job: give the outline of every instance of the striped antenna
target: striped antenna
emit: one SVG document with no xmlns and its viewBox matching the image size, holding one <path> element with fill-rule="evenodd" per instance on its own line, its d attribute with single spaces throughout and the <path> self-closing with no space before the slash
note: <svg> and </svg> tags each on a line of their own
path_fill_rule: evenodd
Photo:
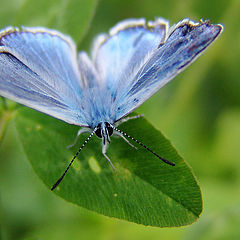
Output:
<svg viewBox="0 0 240 240">
<path fill-rule="evenodd" d="M 98 129 L 96 128 L 95 128 L 84 142 L 75 155 L 71 161 L 62 175 L 52 187 L 51 190 L 53 191 L 60 183 L 63 179 L 69 169 L 76 158 L 79 154 L 80 152 L 88 142 L 93 135 L 94 135 L 96 130 Z"/>
<path fill-rule="evenodd" d="M 137 143 L 153 154 L 158 158 L 163 161 L 163 162 L 172 166 L 175 166 L 175 163 L 173 163 L 166 159 L 160 156 L 145 145 L 143 143 L 132 137 L 126 133 L 115 127 L 116 126 L 111 125 L 112 128 L 116 131 L 130 139 Z"/>
</svg>

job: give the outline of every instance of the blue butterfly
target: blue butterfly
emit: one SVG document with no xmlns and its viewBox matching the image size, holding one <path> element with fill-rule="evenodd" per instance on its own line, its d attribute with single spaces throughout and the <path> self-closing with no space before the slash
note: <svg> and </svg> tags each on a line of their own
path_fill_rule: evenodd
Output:
<svg viewBox="0 0 240 240">
<path fill-rule="evenodd" d="M 109 34 L 101 34 L 95 39 L 92 50 L 91 58 L 84 52 L 80 52 L 77 57 L 76 46 L 70 37 L 64 35 L 57 31 L 39 27 L 31 28 L 24 27 L 18 28 L 8 27 L 0 32 L 0 95 L 64 121 L 68 123 L 84 127 L 79 130 L 78 135 L 89 130 L 91 133 L 80 148 L 63 174 L 53 186 L 52 190 L 60 183 L 76 157 L 92 136 L 95 134 L 102 139 L 102 153 L 114 169 L 113 165 L 106 154 L 107 147 L 110 142 L 110 135 L 117 134 L 132 146 L 127 137 L 138 143 L 166 163 L 174 166 L 175 164 L 161 157 L 137 140 L 117 128 L 119 123 L 140 116 L 123 118 L 143 103 L 196 59 L 219 35 L 224 30 L 220 24 L 212 25 L 207 21 L 195 22 L 185 19 L 169 28 L 169 22 L 161 18 L 147 22 L 143 19 L 129 19 L 121 22 L 111 29 Z"/>
</svg>

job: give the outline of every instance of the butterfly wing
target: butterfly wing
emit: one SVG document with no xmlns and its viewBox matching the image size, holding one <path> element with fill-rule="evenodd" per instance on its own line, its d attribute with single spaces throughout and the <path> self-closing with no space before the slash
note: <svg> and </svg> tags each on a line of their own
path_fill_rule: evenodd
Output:
<svg viewBox="0 0 240 240">
<path fill-rule="evenodd" d="M 133 19 L 122 21 L 110 30 L 109 35 L 103 34 L 99 35 L 94 42 L 92 56 L 94 64 L 104 85 L 105 84 L 108 90 L 112 92 L 112 95 L 116 94 L 120 85 L 124 83 L 124 81 L 128 81 L 128 76 L 130 75 L 142 66 L 145 58 L 147 58 L 158 45 L 165 40 L 168 27 L 168 22 L 159 18 L 154 22 L 149 22 L 147 27 L 144 19 Z"/>
<path fill-rule="evenodd" d="M 212 25 L 207 22 L 196 23 L 186 19 L 173 26 L 168 32 L 168 23 L 162 19 L 158 19 L 154 22 L 146 23 L 131 22 L 115 27 L 113 33 L 110 32 L 110 37 L 103 37 L 102 44 L 98 44 L 94 52 L 93 57 L 96 67 L 101 73 L 107 85 L 115 99 L 114 112 L 116 112 L 116 121 L 128 114 L 139 106 L 183 70 L 199 56 L 217 37 L 222 32 L 223 28 L 221 25 Z"/>
<path fill-rule="evenodd" d="M 128 81 L 118 94 L 116 106 L 116 110 L 117 114 L 116 119 L 119 119 L 135 109 L 139 106 L 182 71 L 190 64 L 199 57 L 204 50 L 219 36 L 223 29 L 222 25 L 212 25 L 207 22 L 195 23 L 188 20 L 184 20 L 171 28 L 168 34 L 167 40 L 156 48 L 141 68 L 140 68 L 135 76 L 132 75 Z"/>
<path fill-rule="evenodd" d="M 82 111 L 79 107 L 81 101 L 82 89 L 84 86 L 79 73 L 75 46 L 71 39 L 55 31 L 43 28 L 23 28 L 20 30 L 16 28 L 7 28 L 0 33 L 0 95 L 35 109 L 72 124 L 81 125 L 87 125 Z"/>
</svg>

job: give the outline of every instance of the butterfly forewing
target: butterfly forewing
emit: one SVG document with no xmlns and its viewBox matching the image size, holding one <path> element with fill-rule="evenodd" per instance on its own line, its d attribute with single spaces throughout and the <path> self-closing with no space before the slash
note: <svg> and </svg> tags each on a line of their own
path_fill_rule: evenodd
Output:
<svg viewBox="0 0 240 240">
<path fill-rule="evenodd" d="M 81 99 L 83 84 L 80 78 L 80 74 L 78 69 L 75 46 L 70 39 L 55 31 L 51 31 L 47 29 L 39 28 L 30 28 L 20 29 L 8 28 L 0 33 L 0 95 L 11 99 L 20 103 L 38 110 L 67 122 L 79 125 L 87 125 L 84 118 L 82 111 L 79 107 Z"/>
<path fill-rule="evenodd" d="M 200 55 L 217 37 L 222 32 L 222 25 L 210 25 L 208 22 L 196 24 L 186 20 L 176 25 L 176 26 L 170 33 L 165 43 L 159 45 L 152 54 L 147 61 L 138 71 L 134 78 L 130 78 L 128 82 L 121 89 L 118 94 L 117 104 L 116 105 L 117 119 L 121 118 L 139 106 L 155 93 L 178 74 L 182 71 Z"/>
</svg>

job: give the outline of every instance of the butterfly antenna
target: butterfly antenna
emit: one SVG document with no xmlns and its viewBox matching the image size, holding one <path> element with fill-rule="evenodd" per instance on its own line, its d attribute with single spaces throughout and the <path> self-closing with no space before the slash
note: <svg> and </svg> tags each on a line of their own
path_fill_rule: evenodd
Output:
<svg viewBox="0 0 240 240">
<path fill-rule="evenodd" d="M 69 169 L 76 158 L 79 154 L 80 152 L 88 142 L 93 135 L 94 135 L 97 128 L 95 128 L 84 142 L 75 155 L 71 161 L 62 175 L 52 187 L 51 190 L 53 191 L 60 183 L 63 179 Z"/>
<path fill-rule="evenodd" d="M 126 133 L 115 127 L 116 126 L 111 125 L 112 128 L 116 131 L 132 140 L 140 145 L 150 152 L 158 158 L 167 164 L 172 165 L 170 166 L 175 166 L 175 163 L 173 163 L 166 159 L 160 156 L 145 145 L 143 143 L 132 137 Z"/>
</svg>

